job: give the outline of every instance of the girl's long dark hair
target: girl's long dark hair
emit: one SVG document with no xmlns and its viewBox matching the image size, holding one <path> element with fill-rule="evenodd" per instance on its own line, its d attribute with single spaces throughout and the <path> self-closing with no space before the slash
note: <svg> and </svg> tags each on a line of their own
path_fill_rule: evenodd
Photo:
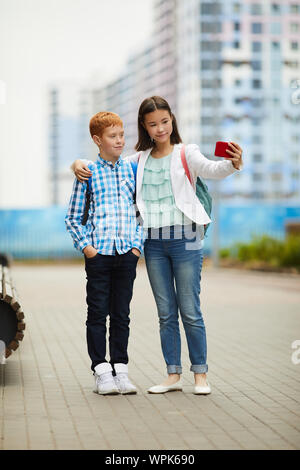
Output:
<svg viewBox="0 0 300 470">
<path fill-rule="evenodd" d="M 136 151 L 141 151 L 153 148 L 155 146 L 155 142 L 152 141 L 147 131 L 144 126 L 144 121 L 145 115 L 154 111 L 158 109 L 163 109 L 167 111 L 172 119 L 173 130 L 170 139 L 171 144 L 177 144 L 183 142 L 179 134 L 176 119 L 174 115 L 171 111 L 170 107 L 167 101 L 163 98 L 159 96 L 153 96 L 145 99 L 141 104 L 138 113 L 138 141 L 135 147 Z"/>
</svg>

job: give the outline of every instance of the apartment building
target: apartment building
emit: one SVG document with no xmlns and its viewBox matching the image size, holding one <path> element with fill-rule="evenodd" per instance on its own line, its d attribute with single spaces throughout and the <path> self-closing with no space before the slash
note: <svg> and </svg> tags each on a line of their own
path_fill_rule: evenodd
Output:
<svg viewBox="0 0 300 470">
<path fill-rule="evenodd" d="M 244 171 L 219 183 L 218 187 L 221 198 L 254 198 L 268 200 L 287 199 L 291 201 L 300 201 L 300 99 L 294 98 L 300 86 L 300 0 L 285 0 L 256 2 L 251 0 L 238 1 L 166 0 L 156 0 L 153 33 L 146 48 L 134 52 L 129 58 L 123 73 L 112 82 L 100 87 L 92 86 L 86 93 L 85 101 L 92 113 L 104 109 L 109 109 L 118 113 L 124 120 L 126 135 L 125 155 L 132 152 L 137 139 L 137 113 L 139 105 L 144 98 L 154 94 L 164 96 L 169 102 L 177 118 L 181 135 L 185 142 L 199 144 L 202 154 L 214 160 L 215 141 L 220 140 L 238 142 L 244 149 Z M 91 147 L 85 145 L 86 156 L 91 156 Z M 84 116 L 84 112 L 77 117 Z"/>
<path fill-rule="evenodd" d="M 199 143 L 204 154 L 213 157 L 215 140 L 236 141 L 244 147 L 245 170 L 239 175 L 226 180 L 219 186 L 223 197 L 237 195 L 245 197 L 270 199 L 279 198 L 300 199 L 300 105 L 292 98 L 295 87 L 300 86 L 297 81 L 300 77 L 300 2 L 282 0 L 275 2 L 267 0 L 256 2 L 247 0 L 240 2 L 230 0 L 223 2 L 193 0 L 186 2 L 177 2 L 177 62 L 180 66 L 177 71 L 178 81 L 178 105 L 180 126 L 186 140 Z"/>
</svg>

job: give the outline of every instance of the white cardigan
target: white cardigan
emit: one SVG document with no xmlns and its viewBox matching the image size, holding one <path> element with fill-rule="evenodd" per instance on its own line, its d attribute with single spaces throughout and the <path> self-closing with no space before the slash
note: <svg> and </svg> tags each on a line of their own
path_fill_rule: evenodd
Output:
<svg viewBox="0 0 300 470">
<path fill-rule="evenodd" d="M 170 167 L 171 183 L 176 206 L 188 217 L 199 225 L 205 225 L 212 221 L 207 214 L 203 206 L 195 194 L 195 183 L 198 176 L 209 179 L 222 179 L 240 170 L 235 169 L 230 160 L 213 161 L 206 158 L 200 151 L 199 147 L 195 144 L 186 145 L 185 150 L 186 159 L 193 184 L 193 188 L 185 173 L 181 160 L 180 151 L 183 144 L 175 144 L 171 158 Z M 136 196 L 136 203 L 142 219 L 145 212 L 145 204 L 142 197 L 142 183 L 145 164 L 152 150 L 150 149 L 126 157 L 126 160 L 134 162 L 139 161 L 137 169 Z"/>
</svg>

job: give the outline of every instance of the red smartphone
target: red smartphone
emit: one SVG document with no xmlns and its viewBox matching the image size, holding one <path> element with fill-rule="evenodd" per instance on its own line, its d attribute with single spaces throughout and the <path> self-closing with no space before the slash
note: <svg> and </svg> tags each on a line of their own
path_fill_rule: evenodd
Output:
<svg viewBox="0 0 300 470">
<path fill-rule="evenodd" d="M 232 158 L 232 157 L 228 152 L 227 154 L 226 149 L 229 149 L 230 151 L 230 148 L 227 142 L 217 141 L 219 142 L 216 142 L 215 152 L 214 155 L 218 157 L 223 157 Z"/>
</svg>

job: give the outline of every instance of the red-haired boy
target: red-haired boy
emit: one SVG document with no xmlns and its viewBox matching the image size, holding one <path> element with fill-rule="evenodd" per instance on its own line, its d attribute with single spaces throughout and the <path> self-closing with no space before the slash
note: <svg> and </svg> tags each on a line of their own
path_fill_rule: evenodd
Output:
<svg viewBox="0 0 300 470">
<path fill-rule="evenodd" d="M 99 112 L 90 119 L 90 134 L 99 151 L 96 162 L 89 166 L 92 173 L 90 180 L 90 208 L 86 225 L 82 225 L 86 198 L 87 185 L 75 179 L 65 222 L 67 229 L 72 236 L 75 248 L 83 252 L 87 277 L 87 302 L 88 308 L 86 326 L 88 352 L 92 362 L 91 367 L 94 373 L 96 385 L 95 391 L 100 394 L 136 393 L 136 388 L 128 379 L 128 356 L 127 352 L 129 333 L 129 317 L 133 286 L 136 275 L 136 266 L 145 241 L 142 227 L 138 224 L 134 205 L 135 177 L 132 165 L 120 157 L 125 144 L 123 124 L 121 119 L 117 114 L 110 112 Z M 106 361 L 106 317 L 110 316 L 109 335 L 110 362 Z"/>
</svg>

